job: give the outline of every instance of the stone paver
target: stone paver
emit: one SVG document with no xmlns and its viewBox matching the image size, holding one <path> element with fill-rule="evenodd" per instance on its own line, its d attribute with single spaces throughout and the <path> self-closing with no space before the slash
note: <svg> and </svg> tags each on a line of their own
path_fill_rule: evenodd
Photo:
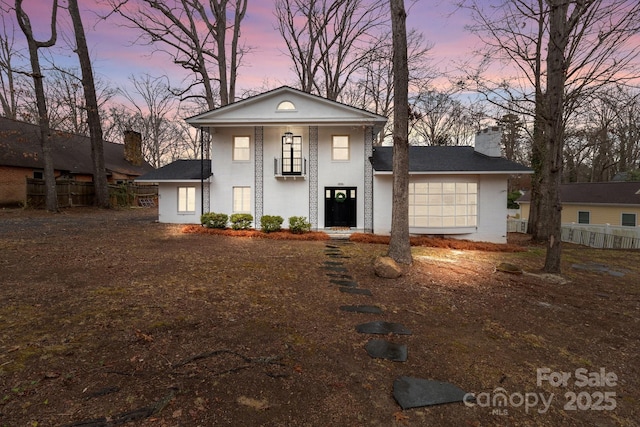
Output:
<svg viewBox="0 0 640 427">
<path fill-rule="evenodd" d="M 380 308 L 376 306 L 366 305 L 349 305 L 347 306 L 340 306 L 340 310 L 348 312 L 364 313 L 373 314 L 381 314 L 384 312 Z"/>
<path fill-rule="evenodd" d="M 369 341 L 365 346 L 367 353 L 373 358 L 380 358 L 400 362 L 404 362 L 407 360 L 408 356 L 407 346 L 403 344 L 398 344 L 384 340 L 379 339 L 375 339 Z"/>
<path fill-rule="evenodd" d="M 372 296 L 372 294 L 370 290 L 361 288 L 347 287 L 340 287 L 339 290 L 344 293 L 355 294 L 363 295 Z"/>
<path fill-rule="evenodd" d="M 356 330 L 361 333 L 374 334 L 381 334 L 385 335 L 391 333 L 402 335 L 412 335 L 412 333 L 402 325 L 398 323 L 389 322 L 383 321 L 375 321 L 371 322 L 365 323 L 356 326 Z"/>
<path fill-rule="evenodd" d="M 327 266 L 323 266 L 324 269 L 334 272 L 345 272 L 349 271 L 344 267 L 340 266 L 336 266 L 328 265 Z"/>
<path fill-rule="evenodd" d="M 403 376 L 396 379 L 393 386 L 393 396 L 400 406 L 404 409 L 436 405 L 448 403 L 462 402 L 465 397 L 465 391 L 454 385 L 449 383 Z"/>
<path fill-rule="evenodd" d="M 357 287 L 358 283 L 352 280 L 346 280 L 330 279 L 329 281 L 330 283 L 342 286 L 351 287 Z"/>
<path fill-rule="evenodd" d="M 326 275 L 332 278 L 340 279 L 345 280 L 353 280 L 353 277 L 347 274 L 333 273 L 326 273 Z"/>
</svg>

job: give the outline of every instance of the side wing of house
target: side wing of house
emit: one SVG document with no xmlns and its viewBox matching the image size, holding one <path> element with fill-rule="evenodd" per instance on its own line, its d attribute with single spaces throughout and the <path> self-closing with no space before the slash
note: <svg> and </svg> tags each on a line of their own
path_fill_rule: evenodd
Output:
<svg viewBox="0 0 640 427">
<path fill-rule="evenodd" d="M 209 160 L 179 160 L 160 168 L 152 171 L 138 178 L 135 182 L 146 183 L 158 183 L 158 221 L 163 223 L 194 224 L 200 223 L 200 216 L 202 212 L 203 199 L 208 196 L 211 179 L 211 164 Z"/>
<path fill-rule="evenodd" d="M 409 186 L 409 225 L 411 234 L 422 235 L 433 235 L 479 241 L 506 243 L 506 229 L 507 207 L 506 197 L 508 176 L 491 174 L 411 174 Z M 374 233 L 379 234 L 391 234 L 392 175 L 376 175 L 374 182 L 374 192 L 376 200 L 376 208 L 374 212 Z"/>
<path fill-rule="evenodd" d="M 410 147 L 409 214 L 410 233 L 418 235 L 435 235 L 487 242 L 505 243 L 507 234 L 507 190 L 508 178 L 513 174 L 524 174 L 531 173 L 530 169 L 502 158 L 481 153 L 473 147 Z M 391 230 L 392 181 L 392 151 L 390 147 L 380 147 L 375 149 L 372 161 L 374 169 L 374 233 L 379 234 L 389 234 Z"/>
</svg>

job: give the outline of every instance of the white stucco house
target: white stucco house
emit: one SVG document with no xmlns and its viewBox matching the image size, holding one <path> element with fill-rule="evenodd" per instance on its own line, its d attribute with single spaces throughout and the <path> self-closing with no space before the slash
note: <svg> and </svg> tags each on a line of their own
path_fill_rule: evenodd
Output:
<svg viewBox="0 0 640 427">
<path fill-rule="evenodd" d="M 348 229 L 387 235 L 391 227 L 392 183 L 392 147 L 374 147 L 374 140 L 387 121 L 385 117 L 284 86 L 187 119 L 188 124 L 207 132 L 210 137 L 210 160 L 180 160 L 140 177 L 138 182 L 155 182 L 159 184 L 159 222 L 197 224 L 203 212 L 234 213 L 251 213 L 258 228 L 262 215 L 280 215 L 285 221 L 292 216 L 305 216 L 316 230 Z M 530 169 L 500 157 L 500 149 L 494 134 L 489 131 L 476 138 L 476 147 L 410 147 L 410 232 L 417 234 L 444 235 L 479 241 L 506 242 L 507 180 L 510 175 L 531 173 Z"/>
</svg>

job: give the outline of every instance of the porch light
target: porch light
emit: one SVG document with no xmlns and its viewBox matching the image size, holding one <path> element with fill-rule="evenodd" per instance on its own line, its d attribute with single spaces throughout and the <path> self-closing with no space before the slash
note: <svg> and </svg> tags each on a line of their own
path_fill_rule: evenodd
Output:
<svg viewBox="0 0 640 427">
<path fill-rule="evenodd" d="M 288 131 L 284 133 L 284 143 L 289 145 L 293 144 L 293 133 Z"/>
</svg>

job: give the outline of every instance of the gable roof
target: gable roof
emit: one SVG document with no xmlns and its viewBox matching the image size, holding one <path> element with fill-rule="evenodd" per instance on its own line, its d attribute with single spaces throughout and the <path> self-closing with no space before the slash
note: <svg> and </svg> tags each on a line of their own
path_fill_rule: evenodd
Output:
<svg viewBox="0 0 640 427">
<path fill-rule="evenodd" d="M 580 183 L 560 184 L 560 199 L 563 204 L 588 204 L 611 205 L 640 205 L 640 182 L 610 181 L 612 182 Z M 531 202 L 530 192 L 527 192 L 516 201 L 519 202 Z"/>
<path fill-rule="evenodd" d="M 211 160 L 204 160 L 204 162 L 198 159 L 194 160 L 183 160 L 175 161 L 158 169 L 151 171 L 135 180 L 138 182 L 160 182 L 164 181 L 171 182 L 188 181 L 206 179 L 212 175 L 211 170 Z M 201 172 L 204 167 L 204 173 Z"/>
<path fill-rule="evenodd" d="M 195 127 L 219 127 L 245 125 L 269 126 L 281 125 L 285 126 L 300 124 L 321 126 L 326 125 L 348 125 L 359 126 L 368 125 L 373 126 L 375 133 L 379 132 L 387 122 L 387 118 L 377 114 L 295 89 L 287 86 L 282 87 L 268 91 L 186 119 L 188 123 Z M 295 108 L 278 110 L 278 105 L 286 101 L 292 103 Z"/>
<path fill-rule="evenodd" d="M 531 174 L 533 170 L 521 164 L 499 157 L 491 157 L 476 152 L 473 147 L 467 146 L 409 146 L 409 174 L 438 174 L 445 173 L 468 174 Z M 393 161 L 393 147 L 375 147 L 371 160 L 373 168 L 377 173 L 391 173 Z"/>
<path fill-rule="evenodd" d="M 38 169 L 44 169 L 42 150 L 39 137 L 39 126 L 32 124 L 0 117 L 0 166 L 8 166 Z M 93 175 L 93 168 L 90 138 L 85 136 L 60 131 L 52 130 L 53 157 L 54 169 L 73 174 L 82 174 Z M 104 141 L 103 146 L 106 172 L 115 172 L 126 175 L 138 176 L 154 168 L 145 162 L 139 166 L 126 161 L 124 153 L 124 144 L 118 144 Z"/>
</svg>

